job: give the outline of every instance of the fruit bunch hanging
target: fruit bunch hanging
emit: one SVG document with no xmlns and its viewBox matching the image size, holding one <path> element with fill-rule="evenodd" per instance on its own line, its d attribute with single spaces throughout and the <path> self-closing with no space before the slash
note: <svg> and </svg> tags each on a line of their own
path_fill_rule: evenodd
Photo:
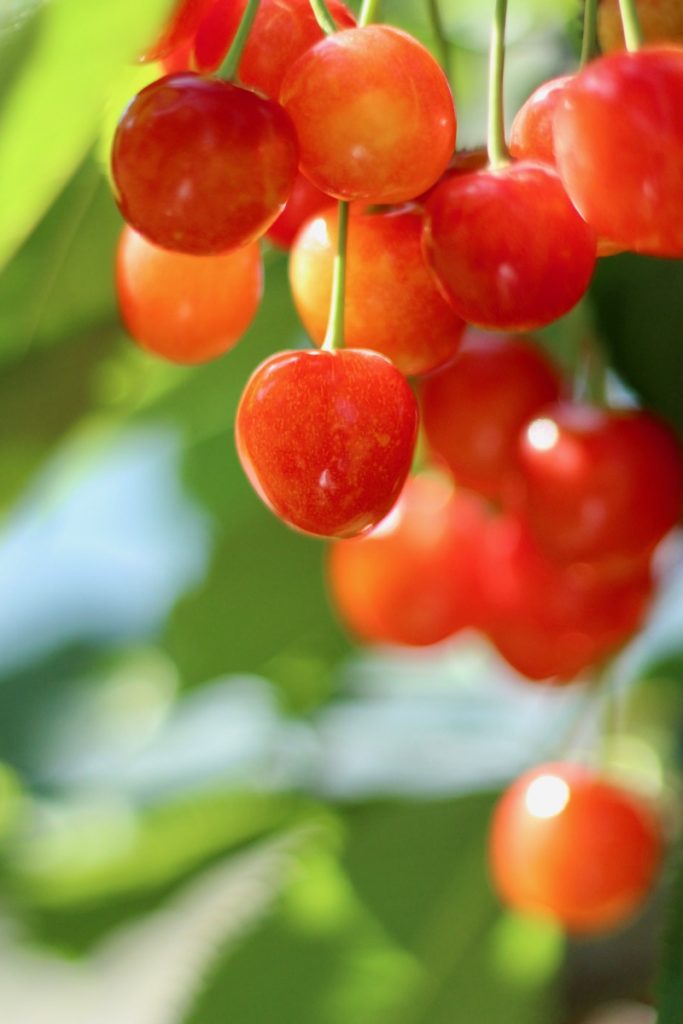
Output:
<svg viewBox="0 0 683 1024">
<path fill-rule="evenodd" d="M 234 427 L 240 460 L 257 493 L 283 523 L 331 542 L 328 564 L 331 597 L 348 628 L 365 642 L 424 647 L 468 628 L 479 629 L 523 678 L 551 684 L 566 683 L 595 671 L 640 628 L 655 590 L 652 557 L 683 511 L 683 455 L 671 428 L 646 409 L 611 407 L 596 342 L 573 380 L 564 376 L 530 334 L 569 312 L 587 292 L 597 259 L 622 251 L 683 259 L 683 53 L 680 26 L 659 18 L 645 22 L 655 44 L 644 46 L 634 0 L 586 0 L 583 54 L 579 70 L 541 85 L 515 116 L 508 149 L 503 126 L 504 0 L 496 0 L 491 41 L 488 140 L 484 149 L 462 153 L 456 146 L 456 113 L 447 75 L 434 57 L 410 34 L 376 20 L 377 0 L 364 0 L 358 19 L 338 0 L 179 0 L 170 22 L 143 58 L 163 61 L 166 73 L 134 97 L 120 120 L 111 151 L 115 198 L 126 221 L 117 256 L 117 285 L 123 320 L 138 344 L 169 360 L 193 364 L 217 357 L 238 342 L 256 312 L 262 293 L 261 240 L 290 250 L 291 295 L 313 345 L 276 353 L 255 369 L 243 393 Z M 614 927 L 634 911 L 653 883 L 663 846 L 657 811 L 584 766 L 559 761 L 536 769 L 513 784 L 495 812 L 491 843 L 492 876 L 503 898 L 522 909 L 551 913 L 573 931 Z M 604 53 L 593 57 L 596 23 Z"/>
</svg>

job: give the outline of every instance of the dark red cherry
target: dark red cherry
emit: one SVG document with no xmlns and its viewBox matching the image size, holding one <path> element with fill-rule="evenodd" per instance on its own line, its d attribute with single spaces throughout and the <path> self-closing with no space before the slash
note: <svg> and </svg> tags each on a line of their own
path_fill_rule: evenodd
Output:
<svg viewBox="0 0 683 1024">
<path fill-rule="evenodd" d="M 549 323 L 570 310 L 587 290 L 596 260 L 596 241 L 594 233 L 577 213 L 553 169 L 527 161 L 498 168 L 447 178 L 431 194 L 425 206 L 425 252 L 441 286 L 457 313 L 466 321 L 485 328 L 516 331 L 530 330 Z"/>
<path fill-rule="evenodd" d="M 524 430 L 519 440 L 520 507 L 545 550 L 561 560 L 599 560 L 639 558 L 646 556 L 679 519 L 683 508 L 683 459 L 680 444 L 669 428 L 652 414 L 640 411 L 614 411 L 579 403 L 564 402 L 545 408 Z"/>
<path fill-rule="evenodd" d="M 112 166 L 117 201 L 127 222 L 148 239 L 163 248 L 204 256 L 245 245 L 263 234 L 282 210 L 293 187 L 297 169 L 297 147 L 295 133 L 285 112 L 275 103 L 229 83 L 186 72 L 161 78 L 140 92 L 122 115 L 113 143 Z"/>
<path fill-rule="evenodd" d="M 273 356 L 258 367 L 247 384 L 236 415 L 236 440 L 240 459 L 250 481 L 265 503 L 286 523 L 302 531 L 321 536 L 342 537 L 358 534 L 381 521 L 396 501 L 410 469 L 418 422 L 417 404 L 406 380 L 384 356 L 365 350 L 345 349 L 334 351 L 284 351 Z"/>
<path fill-rule="evenodd" d="M 517 435 L 526 422 L 538 409 L 559 398 L 561 387 L 559 373 L 537 345 L 522 337 L 488 335 L 470 328 L 453 363 L 422 382 L 421 403 L 424 429 L 431 450 L 445 461 L 457 482 L 494 499 L 501 497 L 506 477 L 515 466 Z"/>
<path fill-rule="evenodd" d="M 279 247 L 285 249 L 290 249 L 298 232 L 309 219 L 322 210 L 330 206 L 332 200 L 313 185 L 299 172 L 296 179 L 290 196 L 283 211 L 266 233 L 268 240 Z"/>
<path fill-rule="evenodd" d="M 172 14 L 162 32 L 157 39 L 139 59 L 144 62 L 158 60 L 167 56 L 173 51 L 188 41 L 194 34 L 203 18 L 207 15 L 216 0 L 177 0 Z"/>
</svg>

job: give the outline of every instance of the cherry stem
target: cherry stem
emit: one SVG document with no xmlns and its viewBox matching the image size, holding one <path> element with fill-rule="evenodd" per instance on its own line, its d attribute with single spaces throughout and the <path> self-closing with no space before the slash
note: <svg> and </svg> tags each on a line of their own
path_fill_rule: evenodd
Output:
<svg viewBox="0 0 683 1024">
<path fill-rule="evenodd" d="M 441 65 L 449 81 L 449 83 L 452 79 L 452 67 L 450 43 L 446 35 L 444 23 L 438 0 L 427 0 L 427 5 L 433 32 L 439 53 Z"/>
<path fill-rule="evenodd" d="M 248 0 L 246 7 L 235 36 L 226 57 L 221 66 L 218 76 L 230 82 L 235 78 L 240 60 L 250 32 L 259 7 L 260 0 Z"/>
<path fill-rule="evenodd" d="M 363 0 L 361 9 L 358 20 L 358 26 L 361 27 L 368 25 L 376 19 L 380 2 L 380 0 Z"/>
<path fill-rule="evenodd" d="M 643 37 L 636 5 L 636 0 L 619 0 L 619 5 L 626 47 L 629 52 L 636 52 L 642 45 L 643 41 Z"/>
<path fill-rule="evenodd" d="M 597 0 L 585 0 L 582 45 L 580 63 L 580 67 L 584 67 L 592 58 L 595 52 L 597 9 Z"/>
<path fill-rule="evenodd" d="M 345 287 L 346 279 L 346 257 L 348 226 L 349 203 L 345 201 L 338 201 L 338 230 L 337 251 L 334 259 L 331 303 L 329 320 L 325 337 L 322 348 L 328 351 L 332 351 L 343 346 L 344 340 Z"/>
<path fill-rule="evenodd" d="M 503 92 L 505 49 L 505 26 L 507 10 L 507 0 L 496 0 L 495 12 L 492 24 L 489 58 L 488 134 L 487 148 L 490 167 L 494 169 L 504 166 L 510 161 L 505 139 Z"/>
<path fill-rule="evenodd" d="M 311 8 L 318 24 L 323 32 L 328 35 L 335 33 L 337 30 L 337 26 L 331 14 L 327 5 L 326 0 L 309 0 Z"/>
</svg>

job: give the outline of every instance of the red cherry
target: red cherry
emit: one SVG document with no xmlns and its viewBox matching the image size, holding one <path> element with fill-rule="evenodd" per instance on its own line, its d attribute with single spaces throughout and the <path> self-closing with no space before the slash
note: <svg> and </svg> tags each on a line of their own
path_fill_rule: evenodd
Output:
<svg viewBox="0 0 683 1024">
<path fill-rule="evenodd" d="M 572 205 L 553 169 L 530 162 L 521 162 L 495 170 L 490 169 L 448 178 L 433 191 L 427 202 L 424 241 L 426 254 L 441 286 L 457 313 L 466 321 L 486 328 L 515 331 L 531 330 L 551 322 L 570 310 L 587 290 L 596 260 L 596 238 Z"/>
<path fill-rule="evenodd" d="M 592 933 L 612 929 L 630 917 L 643 901 L 653 885 L 661 859 L 663 842 L 660 822 L 644 801 L 575 764 L 549 763 L 534 768 L 512 783 L 494 810 L 490 839 L 490 864 L 494 884 L 505 903 L 523 911 L 552 916 L 573 933 Z"/>
<path fill-rule="evenodd" d="M 330 351 L 287 351 L 276 354 L 259 366 L 247 384 L 237 412 L 236 437 L 240 459 L 250 481 L 265 503 L 285 522 L 301 531 L 322 536 L 353 536 L 378 523 L 395 503 L 410 469 L 418 424 L 417 404 L 406 381 L 387 359 L 374 352 L 352 349 Z"/>
<path fill-rule="evenodd" d="M 188 72 L 159 79 L 140 92 L 125 111 L 113 140 L 112 165 L 117 201 L 126 220 L 152 242 L 165 248 L 198 255 L 212 254 L 245 245 L 262 235 L 282 210 L 291 191 L 296 174 L 297 144 L 289 118 L 277 104 L 221 80 L 205 78 Z"/>
<path fill-rule="evenodd" d="M 559 398 L 561 386 L 560 375 L 536 344 L 522 337 L 489 335 L 470 329 L 454 362 L 424 382 L 421 391 L 421 405 L 425 432 L 431 450 L 445 461 L 457 482 L 494 499 L 500 498 L 506 476 L 515 466 L 517 436 L 526 422 L 538 409 Z"/>
<path fill-rule="evenodd" d="M 331 199 L 308 181 L 302 174 L 298 173 L 290 196 L 283 211 L 267 232 L 266 236 L 270 242 L 284 249 L 290 249 L 295 238 L 304 223 L 320 211 L 330 205 Z"/>
<path fill-rule="evenodd" d="M 635 559 L 645 556 L 679 520 L 683 507 L 683 461 L 680 444 L 667 426 L 650 413 L 638 411 L 614 411 L 568 402 L 546 407 L 526 428 L 520 438 L 518 453 L 520 491 L 517 500 L 540 543 L 552 556 L 564 560 Z"/>
<path fill-rule="evenodd" d="M 328 579 L 332 600 L 342 618 L 357 635 L 370 642 L 420 646 L 434 644 L 475 623 L 477 616 L 473 560 L 476 556 L 478 531 L 486 514 L 483 504 L 475 496 L 455 491 L 445 478 L 432 474 L 423 474 L 408 480 L 396 506 L 374 530 L 362 537 L 340 541 L 332 546 L 328 564 Z"/>
<path fill-rule="evenodd" d="M 143 347 L 174 362 L 197 363 L 212 359 L 233 347 L 247 329 L 259 306 L 263 281 L 262 263 L 259 246 L 256 242 L 236 250 L 212 256 L 194 256 L 165 250 L 152 245 L 130 227 L 125 227 L 120 238 L 117 256 L 117 291 L 122 317 L 129 333 Z"/>
<path fill-rule="evenodd" d="M 139 59 L 145 63 L 165 57 L 188 40 L 196 31 L 201 21 L 211 8 L 215 0 L 179 0 L 176 4 L 172 15 L 163 31 L 156 41 Z"/>
<path fill-rule="evenodd" d="M 483 609 L 482 622 L 486 632 L 500 653 L 517 672 L 531 680 L 569 681 L 623 644 L 641 624 L 652 594 L 652 581 L 647 564 L 609 569 L 589 563 L 557 564 L 538 547 L 525 522 L 507 514 L 492 520 L 481 535 L 478 561 L 479 583 L 477 588 Z"/>
<path fill-rule="evenodd" d="M 334 33 L 306 51 L 289 71 L 282 84 L 280 100 L 294 121 L 301 148 L 300 169 L 319 189 L 339 199 L 361 199 L 373 204 L 401 203 L 423 193 L 441 176 L 454 149 L 456 124 L 452 98 L 445 75 L 430 53 L 410 35 L 388 25 L 370 25 Z"/>
<path fill-rule="evenodd" d="M 665 49 L 645 49 L 635 53 L 616 53 L 588 64 L 563 90 L 554 121 L 555 151 L 559 173 L 577 209 L 597 232 L 627 249 L 659 256 L 683 257 L 683 95 L 683 49 Z"/>
<path fill-rule="evenodd" d="M 422 217 L 414 208 L 384 213 L 364 214 L 351 212 L 347 248 L 347 274 L 345 300 L 345 343 L 351 347 L 362 347 L 366 339 L 371 339 L 371 347 L 389 358 L 406 375 L 426 373 L 452 359 L 459 347 L 464 325 L 440 294 L 423 258 L 421 247 Z M 318 345 L 324 340 L 331 299 L 333 266 L 337 245 L 337 209 L 328 209 L 310 221 L 297 237 L 290 256 L 290 282 L 296 307 L 307 330 Z"/>
<path fill-rule="evenodd" d="M 536 160 L 555 167 L 553 128 L 553 120 L 560 94 L 574 76 L 566 75 L 545 82 L 534 91 L 516 114 L 511 126 L 509 148 L 511 156 L 516 160 Z"/>
<path fill-rule="evenodd" d="M 257 13 L 239 64 L 238 73 L 240 81 L 274 99 L 278 99 L 282 81 L 289 68 L 309 48 L 325 37 L 313 13 L 309 0 L 262 0 Z M 216 0 L 208 15 L 199 27 L 195 41 L 195 62 L 201 71 L 213 71 L 220 66 L 234 37 L 246 5 L 246 0 Z M 343 29 L 355 26 L 355 18 L 345 5 L 337 0 L 328 0 L 328 8 L 338 27 Z"/>
</svg>

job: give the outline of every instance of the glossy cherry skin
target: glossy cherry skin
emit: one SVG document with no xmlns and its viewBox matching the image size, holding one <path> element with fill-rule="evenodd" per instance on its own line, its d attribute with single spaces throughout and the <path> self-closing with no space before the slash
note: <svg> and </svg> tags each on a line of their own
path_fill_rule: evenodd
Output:
<svg viewBox="0 0 683 1024">
<path fill-rule="evenodd" d="M 290 67 L 305 51 L 325 37 L 315 18 L 309 0 L 262 0 L 238 66 L 238 76 L 242 83 L 274 99 L 278 99 L 283 78 Z M 215 0 L 213 7 L 198 29 L 195 41 L 194 60 L 201 71 L 214 71 L 220 66 L 231 44 L 246 6 L 246 0 Z M 328 8 L 338 27 L 343 29 L 355 26 L 355 18 L 346 6 L 338 0 L 328 0 Z"/>
<path fill-rule="evenodd" d="M 494 884 L 503 902 L 524 912 L 553 917 L 569 931 L 578 934 L 605 932 L 625 922 L 640 906 L 655 882 L 662 855 L 663 839 L 660 821 L 643 800 L 574 763 L 549 763 L 535 767 L 517 779 L 504 794 L 494 810 L 490 836 L 490 868 Z"/>
<path fill-rule="evenodd" d="M 518 504 L 545 550 L 564 561 L 579 560 L 639 559 L 647 555 L 677 522 L 683 510 L 683 458 L 680 445 L 668 426 L 648 412 L 630 410 L 617 412 L 579 403 L 564 402 L 543 409 L 520 435 L 518 451 L 519 483 Z"/>
<path fill-rule="evenodd" d="M 641 624 L 648 608 L 654 587 L 647 563 L 609 568 L 589 563 L 560 564 L 545 555 L 522 518 L 505 514 L 490 520 L 480 538 L 477 566 L 480 574 L 477 590 L 482 607 L 482 628 L 508 663 L 525 678 L 537 681 L 567 682 L 614 651 L 630 638 Z"/>
<path fill-rule="evenodd" d="M 445 295 L 461 318 L 478 326 L 498 330 L 527 331 L 551 322 L 570 310 L 584 294 L 592 277 L 596 256 L 596 236 L 573 207 L 556 173 L 551 168 L 527 161 L 449 178 L 433 191 L 425 206 L 424 250 Z"/>
<path fill-rule="evenodd" d="M 301 531 L 320 536 L 341 537 L 356 535 L 377 524 L 396 502 L 410 469 L 418 422 L 417 404 L 405 379 L 384 356 L 366 350 L 346 349 L 331 351 L 284 351 L 269 358 L 252 374 L 241 399 L 236 418 L 236 442 L 242 465 L 257 493 L 284 522 Z"/>
<path fill-rule="evenodd" d="M 270 242 L 282 249 L 290 249 L 298 232 L 309 219 L 330 205 L 331 199 L 308 181 L 300 172 L 296 179 L 290 196 L 283 211 L 267 232 L 266 236 Z"/>
<path fill-rule="evenodd" d="M 350 630 L 365 641 L 412 646 L 425 646 L 440 642 L 462 629 L 474 625 L 478 617 L 474 563 L 478 547 L 477 537 L 487 513 L 483 504 L 473 495 L 456 491 L 445 477 L 431 473 L 409 478 L 395 507 L 375 529 L 361 537 L 337 542 L 331 547 L 328 563 L 328 584 L 332 603 Z"/>
<path fill-rule="evenodd" d="M 116 282 L 120 310 L 128 332 L 144 348 L 174 362 L 197 363 L 212 359 L 233 347 L 249 326 L 259 306 L 263 287 L 263 271 L 260 250 L 257 242 L 233 251 L 212 256 L 193 256 L 162 249 L 150 243 L 130 227 L 124 227 L 117 251 Z"/>
<path fill-rule="evenodd" d="M 210 10 L 215 0 L 179 0 L 176 4 L 172 15 L 163 31 L 152 46 L 140 57 L 141 61 L 147 62 L 160 59 L 165 57 L 192 37 L 197 30 L 200 23 Z"/>
<path fill-rule="evenodd" d="M 148 239 L 161 247 L 197 255 L 209 255 L 250 243 L 263 234 L 281 212 L 292 189 L 297 169 L 297 143 L 290 120 L 277 104 L 228 83 L 187 72 L 162 78 L 141 91 L 123 114 L 113 142 L 112 167 L 117 202 L 127 222 Z"/>
<path fill-rule="evenodd" d="M 331 34 L 304 53 L 285 76 L 279 98 L 295 124 L 301 150 L 300 169 L 319 189 L 339 199 L 364 200 L 372 204 L 398 204 L 422 194 L 441 176 L 453 154 L 456 125 L 452 96 L 444 73 L 429 52 L 410 35 L 388 25 L 370 25 Z"/>
<path fill-rule="evenodd" d="M 345 299 L 345 344 L 351 347 L 361 347 L 369 338 L 373 349 L 387 356 L 405 375 L 424 374 L 452 359 L 460 346 L 464 324 L 441 295 L 423 257 L 421 247 L 422 217 L 415 208 L 405 208 L 391 212 L 366 214 L 351 211 L 347 248 L 347 273 Z M 330 308 L 333 266 L 337 245 L 338 210 L 329 208 L 310 221 L 299 234 L 291 251 L 289 272 L 293 298 L 302 321 L 316 344 L 321 344 L 324 338 Z"/>
<path fill-rule="evenodd" d="M 669 43 L 683 44 L 683 6 L 679 0 L 637 0 L 636 7 L 644 43 Z M 597 30 L 601 51 L 607 53 L 625 48 L 625 44 L 618 0 L 599 0 L 597 19 Z"/>
<path fill-rule="evenodd" d="M 635 53 L 616 53 L 588 64 L 562 91 L 554 119 L 555 153 L 559 174 L 575 206 L 597 233 L 630 250 L 665 257 L 682 257 L 683 249 L 683 49 L 645 49 Z"/>
<path fill-rule="evenodd" d="M 525 338 L 506 335 L 488 335 L 470 328 L 466 333 L 462 347 L 452 363 L 423 382 L 420 393 L 423 424 L 431 452 L 443 459 L 457 482 L 493 499 L 500 499 L 504 489 L 506 477 L 515 467 L 517 436 L 526 422 L 537 410 L 559 398 L 561 389 L 560 375 L 537 345 Z"/>
</svg>

